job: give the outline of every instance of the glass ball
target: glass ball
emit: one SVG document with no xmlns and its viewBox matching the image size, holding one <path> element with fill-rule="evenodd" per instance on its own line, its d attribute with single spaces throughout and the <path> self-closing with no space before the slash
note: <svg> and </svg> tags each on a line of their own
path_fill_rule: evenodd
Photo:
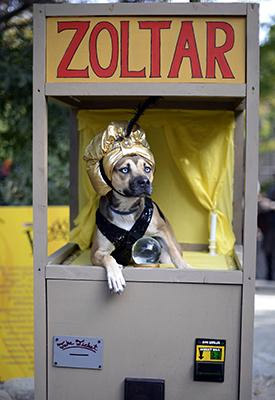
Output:
<svg viewBox="0 0 275 400">
<path fill-rule="evenodd" d="M 132 255 L 133 261 L 137 264 L 154 264 L 158 263 L 160 258 L 161 252 L 161 246 L 157 239 L 147 236 L 145 236 L 135 242 L 132 248 Z"/>
</svg>

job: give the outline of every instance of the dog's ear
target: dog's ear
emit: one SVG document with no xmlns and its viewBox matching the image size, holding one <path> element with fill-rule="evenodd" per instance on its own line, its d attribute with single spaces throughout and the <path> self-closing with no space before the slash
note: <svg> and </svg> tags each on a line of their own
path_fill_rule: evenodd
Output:
<svg viewBox="0 0 275 400">
<path fill-rule="evenodd" d="M 146 109 L 157 102 L 161 97 L 162 96 L 150 96 L 142 103 L 137 106 L 137 109 L 135 114 L 131 120 L 129 122 L 126 131 L 126 135 L 124 136 L 128 137 L 131 133 L 132 129 Z"/>
</svg>

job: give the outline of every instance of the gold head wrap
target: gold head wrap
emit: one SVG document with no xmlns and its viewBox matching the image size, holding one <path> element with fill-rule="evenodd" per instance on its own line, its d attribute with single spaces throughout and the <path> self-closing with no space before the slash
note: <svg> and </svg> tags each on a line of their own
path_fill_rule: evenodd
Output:
<svg viewBox="0 0 275 400">
<path fill-rule="evenodd" d="M 141 128 L 135 126 L 128 137 L 125 138 L 128 122 L 111 122 L 105 131 L 98 134 L 94 137 L 86 148 L 83 159 L 87 162 L 87 171 L 91 182 L 95 191 L 101 196 L 105 195 L 112 189 L 104 179 L 101 173 L 100 166 L 100 161 L 102 160 L 104 171 L 108 179 L 111 181 L 113 169 L 117 162 L 125 156 L 129 156 L 138 155 L 144 158 L 148 162 L 152 169 L 154 169 L 155 165 L 154 157 L 146 140 L 145 133 Z"/>
</svg>

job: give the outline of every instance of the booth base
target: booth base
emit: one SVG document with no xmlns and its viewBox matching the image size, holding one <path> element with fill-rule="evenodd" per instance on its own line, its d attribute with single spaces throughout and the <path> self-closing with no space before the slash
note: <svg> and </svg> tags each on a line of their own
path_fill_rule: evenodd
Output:
<svg viewBox="0 0 275 400">
<path fill-rule="evenodd" d="M 235 284 L 216 284 L 172 282 L 128 281 L 126 291 L 120 296 L 110 294 L 105 281 L 93 280 L 47 279 L 48 351 L 48 400 L 92 400 L 124 400 L 124 378 L 153 378 L 165 381 L 165 400 L 194 400 L 209 399 L 237 400 L 239 383 L 241 298 L 242 286 Z M 103 338 L 103 356 L 101 369 L 72 368 L 55 366 L 53 362 L 53 338 L 60 336 Z M 221 339 L 226 341 L 224 383 L 194 381 L 195 342 L 196 338 Z"/>
</svg>

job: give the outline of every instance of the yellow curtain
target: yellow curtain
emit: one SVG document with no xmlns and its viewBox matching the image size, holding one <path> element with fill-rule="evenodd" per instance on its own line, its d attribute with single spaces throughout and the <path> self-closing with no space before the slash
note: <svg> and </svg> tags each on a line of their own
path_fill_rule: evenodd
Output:
<svg viewBox="0 0 275 400">
<path fill-rule="evenodd" d="M 233 144 L 234 122 L 234 113 L 229 111 L 164 110 L 148 109 L 140 120 L 140 124 L 147 134 L 147 138 L 156 159 L 156 171 L 154 181 L 153 199 L 157 202 L 173 226 L 178 241 L 188 243 L 203 243 L 208 244 L 210 222 L 209 217 L 211 211 L 215 211 L 218 216 L 217 233 L 217 249 L 220 254 L 231 254 L 235 240 L 232 228 L 233 177 L 234 149 Z M 83 159 L 84 149 L 94 135 L 106 128 L 109 122 L 114 121 L 129 120 L 132 114 L 132 110 L 97 110 L 93 111 L 81 110 L 78 115 L 80 142 L 79 151 L 79 199 L 80 213 L 75 222 L 76 226 L 71 233 L 71 240 L 79 244 L 81 249 L 89 248 L 95 224 L 95 211 L 98 203 L 98 199 L 90 184 Z"/>
<path fill-rule="evenodd" d="M 198 119 L 194 111 L 184 111 L 184 125 L 180 122 L 173 124 L 173 130 L 166 124 L 165 129 L 168 145 L 177 166 L 183 178 L 187 182 L 189 187 L 200 203 L 209 213 L 209 225 L 211 211 L 217 213 L 218 220 L 217 227 L 217 252 L 223 254 L 228 254 L 232 251 L 235 239 L 232 231 L 231 218 L 219 209 L 218 203 L 222 190 L 226 190 L 225 184 L 226 178 L 226 172 L 229 167 L 232 175 L 233 157 L 233 117 L 232 113 L 216 112 L 213 116 L 213 121 L 209 125 L 209 111 L 200 111 Z M 231 200 L 233 195 L 228 193 Z"/>
</svg>

